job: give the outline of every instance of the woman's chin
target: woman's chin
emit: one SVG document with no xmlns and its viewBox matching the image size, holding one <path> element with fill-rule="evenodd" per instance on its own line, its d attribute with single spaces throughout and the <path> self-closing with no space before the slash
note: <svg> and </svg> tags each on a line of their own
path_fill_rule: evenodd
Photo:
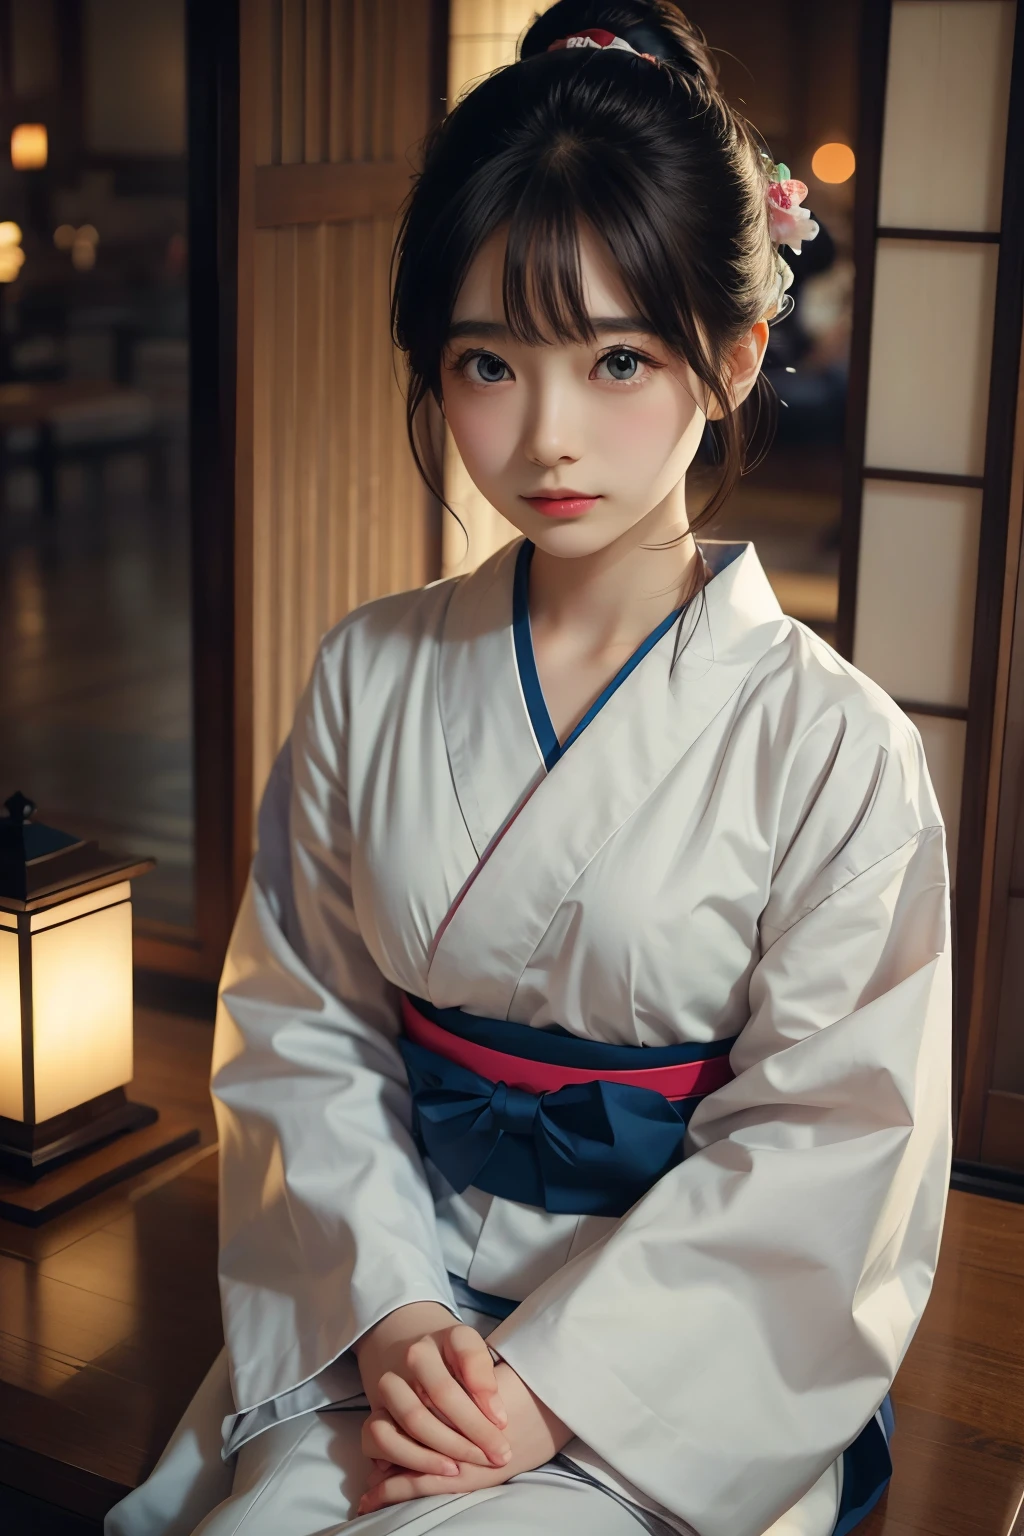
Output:
<svg viewBox="0 0 1024 1536">
<path fill-rule="evenodd" d="M 611 545 L 633 526 L 629 520 L 612 519 L 606 513 L 602 517 L 599 502 L 593 509 L 575 517 L 555 518 L 538 515 L 517 518 L 514 523 L 537 548 L 560 558 L 571 558 L 593 554 Z"/>
</svg>

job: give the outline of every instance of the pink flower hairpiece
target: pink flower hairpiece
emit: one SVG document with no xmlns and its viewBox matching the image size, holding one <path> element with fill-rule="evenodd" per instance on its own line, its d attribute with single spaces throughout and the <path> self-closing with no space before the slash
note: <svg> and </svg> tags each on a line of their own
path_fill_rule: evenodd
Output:
<svg viewBox="0 0 1024 1536">
<path fill-rule="evenodd" d="M 548 51 L 571 48 L 619 49 L 631 52 L 636 56 L 658 63 L 656 56 L 649 53 L 641 53 L 624 39 L 607 30 L 598 28 L 591 28 L 582 30 L 555 41 L 549 45 Z"/>
<path fill-rule="evenodd" d="M 789 167 L 782 163 L 773 164 L 769 161 L 769 182 L 766 197 L 769 220 L 770 236 L 774 245 L 787 245 L 796 254 L 800 254 L 802 241 L 814 239 L 819 232 L 819 225 L 811 218 L 810 211 L 800 206 L 808 191 L 806 184 L 790 177 Z"/>
<path fill-rule="evenodd" d="M 786 244 L 798 256 L 801 252 L 802 242 L 816 238 L 820 226 L 812 219 L 809 210 L 800 206 L 809 189 L 802 181 L 791 178 L 788 165 L 772 162 L 769 155 L 762 153 L 769 178 L 766 194 L 766 209 L 768 214 L 770 238 L 775 248 L 776 292 L 774 318 L 781 319 L 793 309 L 793 299 L 787 293 L 794 280 L 793 271 L 782 255 L 780 247 Z"/>
</svg>

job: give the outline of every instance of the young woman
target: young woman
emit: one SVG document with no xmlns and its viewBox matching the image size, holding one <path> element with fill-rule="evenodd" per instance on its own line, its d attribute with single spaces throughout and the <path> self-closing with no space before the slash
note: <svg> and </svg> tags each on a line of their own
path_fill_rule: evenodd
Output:
<svg viewBox="0 0 1024 1536">
<path fill-rule="evenodd" d="M 524 535 L 470 575 L 364 605 L 328 635 L 262 803 L 258 853 L 225 970 L 212 1076 L 221 1140 L 224 1351 L 150 1480 L 108 1517 L 107 1536 L 543 1533 L 846 1536 L 888 1481 L 891 1383 L 928 1299 L 939 1244 L 950 1161 L 948 883 L 943 831 L 917 731 L 885 694 L 779 607 L 752 546 L 696 541 L 737 475 L 769 322 L 785 311 L 786 269 L 777 248 L 813 236 L 800 185 L 771 165 L 719 94 L 705 47 L 670 0 L 561 1 L 530 27 L 519 62 L 480 84 L 434 134 L 399 234 L 394 331 L 408 358 L 413 442 L 429 396 L 439 403 L 474 482 Z M 686 477 L 709 421 L 722 449 L 723 485 L 698 517 Z"/>
</svg>

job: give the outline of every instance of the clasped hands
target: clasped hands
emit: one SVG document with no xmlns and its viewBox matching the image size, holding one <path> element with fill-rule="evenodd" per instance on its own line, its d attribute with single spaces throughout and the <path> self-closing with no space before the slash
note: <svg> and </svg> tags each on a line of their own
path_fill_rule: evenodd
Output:
<svg viewBox="0 0 1024 1536">
<path fill-rule="evenodd" d="M 572 1438 L 572 1431 L 539 1400 L 505 1361 L 495 1365 L 482 1335 L 436 1302 L 417 1302 L 394 1310 L 366 1333 L 354 1346 L 365 1393 L 371 1409 L 362 1430 L 362 1450 L 370 1462 L 369 1482 L 355 1513 L 361 1515 L 393 1503 L 432 1494 L 467 1492 L 500 1484 L 515 1474 L 544 1464 Z"/>
</svg>

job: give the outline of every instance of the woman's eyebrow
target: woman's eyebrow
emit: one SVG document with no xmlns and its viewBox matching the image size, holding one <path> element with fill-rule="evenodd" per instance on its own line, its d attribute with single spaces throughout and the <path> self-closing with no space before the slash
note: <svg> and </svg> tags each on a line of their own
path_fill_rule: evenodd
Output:
<svg viewBox="0 0 1024 1536">
<path fill-rule="evenodd" d="M 451 323 L 448 333 L 449 342 L 467 336 L 476 336 L 507 341 L 510 335 L 508 327 L 500 322 L 471 318 Z M 608 317 L 591 317 L 590 323 L 597 334 L 625 331 L 650 335 L 655 334 L 651 326 L 638 316 L 612 316 Z"/>
</svg>

